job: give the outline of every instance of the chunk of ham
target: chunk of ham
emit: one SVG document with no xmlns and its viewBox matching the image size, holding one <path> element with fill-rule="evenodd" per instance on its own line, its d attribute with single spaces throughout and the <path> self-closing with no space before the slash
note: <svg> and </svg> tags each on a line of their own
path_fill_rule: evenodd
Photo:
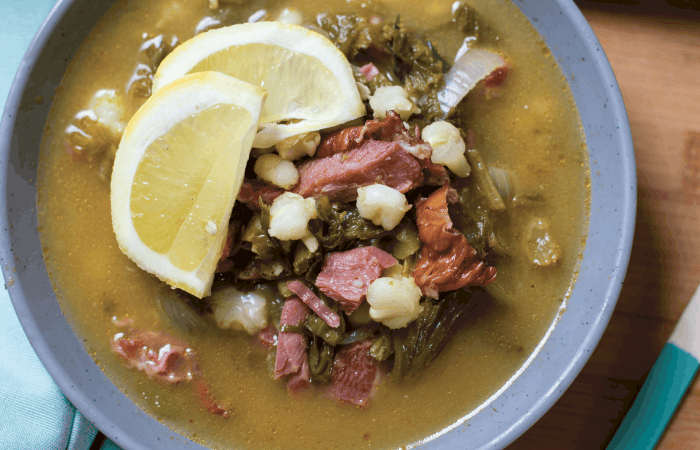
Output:
<svg viewBox="0 0 700 450">
<path fill-rule="evenodd" d="M 344 153 L 337 153 L 331 156 L 310 160 L 299 166 L 299 183 L 293 188 L 293 192 L 306 197 L 326 195 L 332 200 L 351 202 L 357 198 L 357 188 L 377 183 L 381 183 L 404 193 L 421 185 L 424 179 L 420 164 L 414 157 L 403 149 L 398 143 L 370 140 L 364 142 L 357 148 Z"/>
<path fill-rule="evenodd" d="M 398 263 L 392 255 L 382 250 L 372 246 L 368 246 L 347 251 L 330 253 L 325 258 L 323 267 L 316 280 L 315 284 L 322 292 L 340 303 L 343 310 L 349 314 L 355 311 L 365 299 L 369 284 L 381 276 L 383 270 Z"/>
<path fill-rule="evenodd" d="M 277 341 L 277 336 L 275 328 L 273 324 L 269 324 L 267 327 L 257 333 L 258 340 L 261 345 L 267 348 L 271 348 L 276 345 Z"/>
<path fill-rule="evenodd" d="M 161 332 L 143 331 L 135 331 L 124 333 L 118 333 L 111 341 L 111 349 L 125 360 L 128 366 L 143 371 L 151 378 L 167 384 L 176 384 L 182 381 L 187 381 L 201 375 L 196 359 L 196 355 L 186 342 Z"/>
<path fill-rule="evenodd" d="M 454 226 L 449 216 L 448 207 L 448 199 L 454 200 L 454 191 L 447 184 L 433 193 L 426 199 L 419 200 L 416 205 L 417 223 L 420 239 L 422 243 L 420 254 L 412 275 L 417 286 L 421 288 L 423 294 L 437 299 L 440 292 L 455 290 L 469 285 L 486 286 L 495 280 L 497 272 L 495 267 L 486 265 L 478 256 L 476 251 L 469 244 L 467 240 Z"/>
<path fill-rule="evenodd" d="M 425 184 L 433 186 L 441 186 L 449 182 L 449 174 L 446 168 L 441 165 L 433 163 L 430 158 L 428 158 L 419 160 L 420 164 L 425 176 Z"/>
<path fill-rule="evenodd" d="M 300 334 L 292 332 L 280 332 L 278 336 L 277 350 L 275 364 L 274 378 L 278 379 L 287 375 L 301 373 L 304 363 L 308 364 L 308 342 L 306 337 Z M 280 325 L 288 325 L 297 326 L 305 322 L 309 314 L 309 308 L 297 297 L 291 297 L 286 300 L 282 311 Z"/>
<path fill-rule="evenodd" d="M 362 407 L 367 406 L 374 392 L 378 376 L 378 368 L 374 360 L 369 353 L 371 342 L 367 340 L 352 344 L 338 352 L 334 359 L 332 371 L 330 393 L 340 402 L 353 404 Z"/>
<path fill-rule="evenodd" d="M 245 179 L 239 191 L 237 199 L 238 201 L 247 205 L 251 209 L 256 210 L 260 210 L 259 200 L 261 196 L 266 204 L 270 205 L 274 200 L 285 192 L 284 190 L 276 186 L 265 183 L 259 180 L 255 180 Z"/>
<path fill-rule="evenodd" d="M 300 370 L 296 373 L 291 375 L 287 383 L 287 387 L 288 391 L 292 394 L 297 394 L 303 391 L 308 389 L 310 386 L 310 379 L 311 379 L 309 363 L 308 362 L 308 358 L 305 358 L 302 363 Z"/>
<path fill-rule="evenodd" d="M 420 139 L 417 127 L 415 136 L 410 135 L 399 115 L 393 111 L 389 111 L 385 120 L 376 119 L 366 121 L 364 126 L 351 127 L 335 132 L 322 141 L 317 150 L 316 157 L 324 157 L 349 151 L 360 146 L 366 140 L 377 140 L 387 142 L 397 142 L 407 151 L 419 159 L 430 159 L 432 152 L 430 144 Z"/>
<path fill-rule="evenodd" d="M 110 343 L 113 351 L 125 360 L 127 367 L 134 368 L 145 372 L 147 376 L 157 381 L 172 385 L 185 381 L 193 381 L 198 394 L 200 402 L 210 413 L 226 418 L 230 415 L 229 410 L 217 402 L 211 393 L 204 377 L 198 366 L 195 353 L 186 342 L 178 338 L 161 332 L 147 331 L 138 331 L 133 329 L 133 320 L 126 318 L 119 320 L 112 320 L 115 325 L 122 327 L 129 327 L 130 331 L 116 334 Z"/>
<path fill-rule="evenodd" d="M 329 308 L 328 306 L 305 285 L 299 281 L 295 280 L 287 283 L 287 288 L 300 297 L 302 301 L 330 326 L 334 328 L 338 327 L 340 324 L 340 319 L 337 313 Z"/>
</svg>

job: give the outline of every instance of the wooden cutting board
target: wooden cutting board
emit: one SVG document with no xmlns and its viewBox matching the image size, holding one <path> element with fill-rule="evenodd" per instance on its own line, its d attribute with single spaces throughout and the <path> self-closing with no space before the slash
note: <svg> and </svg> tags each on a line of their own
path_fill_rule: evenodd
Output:
<svg viewBox="0 0 700 450">
<path fill-rule="evenodd" d="M 637 219 L 631 260 L 620 298 L 609 325 L 591 358 L 571 386 L 549 412 L 532 428 L 510 446 L 508 450 L 536 449 L 541 450 L 598 449 L 604 447 L 619 424 L 700 281 L 700 21 L 694 12 L 660 16 L 652 8 L 643 10 L 621 7 L 614 10 L 584 9 L 584 13 L 602 44 L 618 80 L 627 109 L 634 141 L 638 180 L 638 202 Z M 660 443 L 659 449 L 700 449 L 700 382 L 698 378 L 688 392 Z"/>
</svg>

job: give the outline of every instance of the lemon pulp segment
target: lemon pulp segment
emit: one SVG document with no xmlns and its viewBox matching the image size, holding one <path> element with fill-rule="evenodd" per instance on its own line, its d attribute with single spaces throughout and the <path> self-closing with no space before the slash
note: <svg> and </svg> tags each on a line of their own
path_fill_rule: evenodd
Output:
<svg viewBox="0 0 700 450">
<path fill-rule="evenodd" d="M 299 119 L 315 119 L 321 114 L 335 116 L 340 114 L 344 106 L 336 100 L 343 97 L 341 86 L 337 79 L 319 59 L 311 55 L 295 52 L 276 45 L 256 43 L 231 46 L 213 53 L 204 58 L 191 69 L 190 73 L 205 71 L 217 71 L 262 88 L 269 94 L 261 115 L 261 123 L 272 123 L 284 120 Z"/>
<path fill-rule="evenodd" d="M 365 115 L 365 109 L 354 79 L 352 67 L 342 52 L 326 37 L 300 26 L 271 22 L 232 25 L 202 33 L 180 45 L 165 58 L 154 75 L 153 91 L 157 93 L 184 75 L 208 71 L 223 73 L 262 89 L 268 94 L 253 146 L 257 148 L 268 148 L 291 136 L 334 127 Z"/>
<path fill-rule="evenodd" d="M 151 96 L 137 112 L 127 125 L 116 155 L 110 188 L 113 227 L 121 250 L 140 267 L 172 285 L 199 297 L 209 295 L 214 273 L 223 248 L 231 212 L 240 188 L 266 94 L 262 89 L 218 72 L 200 72 L 183 76 Z"/>
<path fill-rule="evenodd" d="M 233 174 L 241 173 L 237 170 L 242 158 L 241 143 L 252 122 L 251 113 L 237 105 L 216 105 L 191 116 L 178 123 L 148 146 L 134 176 L 131 194 L 131 212 L 134 226 L 141 240 L 154 251 L 167 255 L 175 266 L 184 270 L 192 270 L 199 267 L 219 233 L 216 227 L 223 221 L 230 203 L 233 189 L 238 183 Z"/>
</svg>

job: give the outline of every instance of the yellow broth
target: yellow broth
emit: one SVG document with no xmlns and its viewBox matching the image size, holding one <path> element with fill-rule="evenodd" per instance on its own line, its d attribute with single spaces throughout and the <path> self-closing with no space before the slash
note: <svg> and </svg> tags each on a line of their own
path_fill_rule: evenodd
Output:
<svg viewBox="0 0 700 450">
<path fill-rule="evenodd" d="M 367 409 L 337 404 L 316 390 L 294 400 L 287 393 L 285 385 L 268 377 L 265 348 L 253 345 L 248 334 L 208 329 L 195 336 L 183 335 L 169 323 L 154 301 L 157 291 L 169 292 L 169 287 L 136 267 L 119 249 L 111 226 L 109 185 L 97 176 L 97 163 L 73 162 L 63 147 L 63 131 L 78 111 L 85 109 L 91 96 L 99 89 L 115 89 L 126 97 L 125 88 L 132 74 L 144 34 L 176 34 L 181 42 L 193 36 L 196 24 L 210 12 L 205 0 L 120 0 L 102 18 L 75 56 L 55 97 L 44 136 L 39 179 L 39 217 L 45 261 L 62 308 L 93 357 L 113 382 L 145 411 L 185 435 L 214 448 L 232 446 L 251 449 L 284 448 L 393 448 L 415 442 L 443 429 L 484 402 L 519 369 L 543 337 L 574 282 L 585 242 L 589 191 L 588 163 L 584 138 L 571 93 L 552 56 L 525 17 L 506 0 L 468 0 L 499 35 L 499 49 L 512 68 L 499 96 L 475 106 L 468 119 L 485 162 L 510 170 L 524 187 L 537 190 L 547 203 L 537 208 L 517 207 L 507 213 L 504 239 L 513 254 L 499 261 L 497 283 L 514 301 L 481 300 L 466 325 L 418 380 L 406 386 L 384 381 Z M 126 368 L 123 361 L 110 350 L 110 339 L 122 329 L 112 323 L 111 318 L 132 317 L 137 328 L 161 331 L 184 338 L 195 350 L 213 397 L 222 405 L 231 405 L 232 417 L 224 418 L 210 414 L 201 404 L 192 385 L 165 386 L 147 378 L 143 372 Z M 448 62 L 452 60 L 463 38 L 446 32 L 441 25 L 451 20 L 451 1 L 386 0 L 377 7 L 400 12 L 402 23 L 425 32 Z M 548 219 L 552 236 L 561 248 L 563 257 L 554 267 L 536 267 L 528 261 L 526 250 L 527 227 L 535 216 Z M 266 8 L 272 18 L 286 6 L 296 6 L 310 21 L 320 12 L 346 12 L 361 8 L 362 2 L 341 0 L 270 2 L 255 0 L 239 7 L 241 23 L 257 10 Z M 138 100 L 127 104 L 129 116 L 139 107 Z"/>
</svg>

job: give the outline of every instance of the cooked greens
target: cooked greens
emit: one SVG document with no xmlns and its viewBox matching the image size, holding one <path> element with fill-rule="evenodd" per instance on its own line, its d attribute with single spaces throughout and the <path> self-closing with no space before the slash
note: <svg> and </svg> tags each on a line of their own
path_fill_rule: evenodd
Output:
<svg viewBox="0 0 700 450">
<path fill-rule="evenodd" d="M 309 348 L 309 365 L 311 376 L 313 382 L 327 383 L 330 382 L 333 363 L 333 359 L 335 354 L 335 347 L 322 340 L 314 336 Z"/>
<path fill-rule="evenodd" d="M 312 232 L 326 250 L 343 249 L 347 248 L 357 241 L 377 238 L 387 234 L 386 230 L 361 217 L 356 208 L 348 208 L 337 202 L 331 202 L 326 196 L 318 198 L 316 205 L 319 220 L 310 222 L 310 228 Z"/>
<path fill-rule="evenodd" d="M 443 75 L 447 68 L 447 64 L 437 52 L 432 43 L 419 34 L 403 26 L 398 15 L 392 21 L 357 15 L 322 15 L 319 19 L 319 25 L 342 52 L 347 56 L 349 61 L 359 66 L 371 61 L 380 72 L 369 80 L 356 72 L 356 80 L 368 87 L 373 94 L 377 87 L 392 85 L 402 85 L 410 97 L 420 99 L 421 116 L 429 121 L 433 121 L 442 114 L 437 99 L 437 93 L 443 83 Z"/>
<path fill-rule="evenodd" d="M 427 300 L 422 303 L 423 310 L 419 317 L 406 328 L 391 331 L 394 344 L 394 364 L 391 374 L 392 380 L 396 382 L 408 381 L 420 375 L 421 371 L 431 363 L 447 344 L 455 327 L 463 315 L 473 307 L 470 297 L 463 291 L 455 291 L 436 303 Z M 380 348 L 376 354 L 381 355 Z"/>
</svg>

